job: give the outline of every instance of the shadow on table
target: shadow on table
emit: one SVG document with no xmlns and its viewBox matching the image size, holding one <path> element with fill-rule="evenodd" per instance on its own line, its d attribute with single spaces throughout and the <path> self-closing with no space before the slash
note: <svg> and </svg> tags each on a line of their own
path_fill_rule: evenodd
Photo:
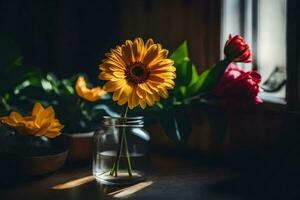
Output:
<svg viewBox="0 0 300 200">
<path fill-rule="evenodd" d="M 265 200 L 272 199 L 272 200 L 277 199 L 300 199 L 300 194 L 298 186 L 298 180 L 284 179 L 278 179 L 275 177 L 248 177 L 244 176 L 244 177 L 237 178 L 229 180 L 225 180 L 216 184 L 211 185 L 207 186 L 206 190 L 219 196 L 229 196 L 235 199 L 234 197 L 241 197 L 253 199 L 261 199 Z"/>
</svg>

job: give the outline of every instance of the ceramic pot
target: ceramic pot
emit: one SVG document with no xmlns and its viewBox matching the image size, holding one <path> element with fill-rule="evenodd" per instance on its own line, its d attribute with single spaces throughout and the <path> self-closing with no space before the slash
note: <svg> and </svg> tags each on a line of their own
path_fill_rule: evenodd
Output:
<svg viewBox="0 0 300 200">
<path fill-rule="evenodd" d="M 65 147 L 61 138 L 49 139 L 43 136 L 36 137 L 34 136 L 28 136 L 22 135 L 13 131 L 7 131 L 1 139 L 0 160 L 1 158 L 1 173 L 5 176 L 12 176 L 27 175 L 27 176 L 48 174 L 57 170 L 63 166 L 66 160 L 68 154 L 68 150 Z M 3 140 L 5 142 L 2 144 Z"/>
<path fill-rule="evenodd" d="M 69 152 L 68 159 L 71 161 L 90 161 L 92 158 L 93 138 L 94 132 L 88 132 L 84 133 L 71 133 L 73 134 L 68 133 L 64 133 L 65 143 L 66 141 L 66 147 L 68 148 Z"/>
</svg>

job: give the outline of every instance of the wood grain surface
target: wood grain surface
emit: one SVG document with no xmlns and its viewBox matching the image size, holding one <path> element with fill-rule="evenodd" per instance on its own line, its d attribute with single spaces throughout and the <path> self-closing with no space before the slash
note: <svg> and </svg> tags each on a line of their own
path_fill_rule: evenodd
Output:
<svg viewBox="0 0 300 200">
<path fill-rule="evenodd" d="M 20 181 L 15 180 L 16 182 L 9 185 L 2 185 L 0 191 L 0 200 L 11 200 L 15 199 L 20 200 L 24 199 L 37 200 L 84 200 L 91 199 L 95 200 L 100 199 L 134 199 L 139 200 L 152 199 L 182 199 L 186 200 L 193 199 L 202 199 L 206 200 L 215 199 L 229 199 L 233 200 L 238 199 L 292 199 L 299 197 L 295 189 L 296 184 L 291 191 L 286 189 L 291 186 L 286 187 L 288 182 L 281 183 L 282 179 L 278 181 L 277 175 L 271 173 L 268 175 L 259 174 L 254 168 L 247 172 L 243 171 L 230 169 L 220 162 L 207 162 L 203 160 L 195 159 L 193 160 L 174 157 L 154 156 L 152 160 L 152 168 L 149 178 L 145 181 L 132 186 L 122 187 L 111 187 L 98 184 L 91 174 L 91 166 L 87 165 L 83 166 L 67 166 L 58 172 L 42 177 Z"/>
</svg>

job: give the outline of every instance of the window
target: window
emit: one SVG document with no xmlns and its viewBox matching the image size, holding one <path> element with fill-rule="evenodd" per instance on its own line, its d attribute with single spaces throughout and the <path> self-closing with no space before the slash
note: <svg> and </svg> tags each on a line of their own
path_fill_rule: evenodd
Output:
<svg viewBox="0 0 300 200">
<path fill-rule="evenodd" d="M 254 55 L 252 64 L 238 64 L 246 70 L 257 69 L 262 76 L 262 83 L 261 85 L 264 90 L 261 94 L 263 98 L 279 100 L 279 103 L 285 103 L 286 93 L 286 83 L 287 55 L 287 0 L 222 0 L 222 8 L 221 47 L 225 43 L 229 34 L 238 34 L 242 35 L 251 47 Z"/>
</svg>

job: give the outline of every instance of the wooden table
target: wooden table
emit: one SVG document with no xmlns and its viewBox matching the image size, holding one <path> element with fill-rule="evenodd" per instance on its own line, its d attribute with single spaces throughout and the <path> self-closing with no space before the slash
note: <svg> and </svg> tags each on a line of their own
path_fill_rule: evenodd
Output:
<svg viewBox="0 0 300 200">
<path fill-rule="evenodd" d="M 0 200 L 20 200 L 24 199 L 33 200 L 85 200 L 114 199 L 123 198 L 139 200 L 152 200 L 167 199 L 174 200 L 181 199 L 185 200 L 202 199 L 204 200 L 217 199 L 223 200 L 228 199 L 233 200 L 248 199 L 273 199 L 278 196 L 276 192 L 264 193 L 264 189 L 258 189 L 262 186 L 256 182 L 250 181 L 249 177 L 244 177 L 240 174 L 219 164 L 207 164 L 191 160 L 159 156 L 155 156 L 152 160 L 152 170 L 148 179 L 141 183 L 131 186 L 123 188 L 103 186 L 96 182 L 91 173 L 91 166 L 75 167 L 66 167 L 53 174 L 31 180 L 27 180 L 20 183 L 0 188 Z"/>
</svg>

